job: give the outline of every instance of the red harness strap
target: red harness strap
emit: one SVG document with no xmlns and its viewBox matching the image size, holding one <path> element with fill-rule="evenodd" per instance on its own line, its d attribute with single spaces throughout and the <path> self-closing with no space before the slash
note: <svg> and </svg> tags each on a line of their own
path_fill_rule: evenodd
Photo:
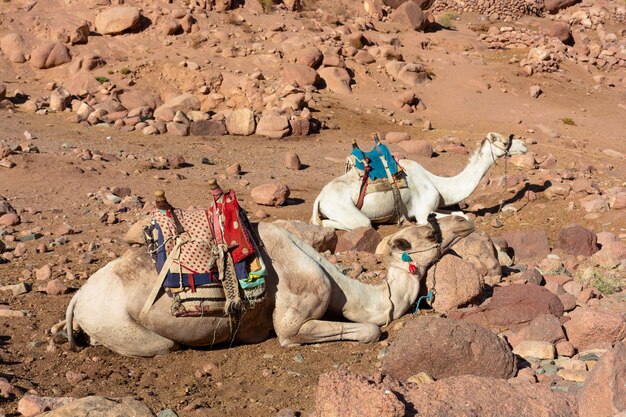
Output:
<svg viewBox="0 0 626 417">
<path fill-rule="evenodd" d="M 362 208 L 364 200 L 365 194 L 366 196 L 367 185 L 369 178 L 369 172 L 371 171 L 371 167 L 367 164 L 364 168 L 364 173 L 360 187 L 359 194 L 356 204 L 356 206 L 359 210 Z"/>
</svg>

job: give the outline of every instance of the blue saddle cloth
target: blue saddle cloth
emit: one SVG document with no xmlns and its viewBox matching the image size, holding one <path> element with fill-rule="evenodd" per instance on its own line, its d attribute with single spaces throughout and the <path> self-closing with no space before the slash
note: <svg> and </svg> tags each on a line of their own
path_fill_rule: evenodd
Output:
<svg viewBox="0 0 626 417">
<path fill-rule="evenodd" d="M 387 163 L 391 174 L 394 175 L 398 172 L 398 167 L 397 163 L 386 145 L 379 143 L 369 152 L 364 152 L 359 149 L 353 149 L 352 153 L 350 153 L 356 157 L 356 167 L 363 171 L 365 167 L 364 160 L 365 155 L 371 160 L 369 166 L 370 164 L 371 169 L 369 173 L 369 178 L 372 180 L 383 178 L 387 178 L 387 174 L 380 156 L 384 157 Z"/>
</svg>

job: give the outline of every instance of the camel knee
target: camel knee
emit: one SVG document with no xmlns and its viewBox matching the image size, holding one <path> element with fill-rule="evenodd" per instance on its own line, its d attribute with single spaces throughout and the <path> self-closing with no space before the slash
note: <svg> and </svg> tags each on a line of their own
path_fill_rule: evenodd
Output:
<svg viewBox="0 0 626 417">
<path fill-rule="evenodd" d="M 375 324 L 369 323 L 364 323 L 361 329 L 359 329 L 359 340 L 364 343 L 373 343 L 378 341 L 380 337 L 381 333 L 379 326 Z"/>
</svg>

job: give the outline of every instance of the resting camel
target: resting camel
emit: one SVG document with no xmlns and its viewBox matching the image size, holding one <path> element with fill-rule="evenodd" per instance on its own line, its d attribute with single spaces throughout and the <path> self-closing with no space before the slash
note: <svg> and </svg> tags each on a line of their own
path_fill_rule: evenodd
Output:
<svg viewBox="0 0 626 417">
<path fill-rule="evenodd" d="M 413 219 L 419 224 L 426 224 L 429 214 L 443 207 L 454 205 L 465 199 L 474 191 L 485 174 L 496 162 L 498 158 L 507 155 L 525 154 L 528 148 L 521 140 L 503 136 L 497 133 L 489 133 L 476 151 L 470 158 L 468 163 L 461 173 L 453 177 L 442 177 L 432 174 L 416 162 L 404 159 L 398 162 L 406 174 L 408 188 L 400 188 L 401 199 L 408 218 Z M 394 199 L 391 191 L 366 194 L 361 210 L 356 207 L 361 180 L 356 169 L 350 169 L 346 174 L 334 179 L 324 186 L 313 205 L 312 224 L 344 230 L 350 230 L 360 227 L 369 227 L 373 223 L 384 223 L 394 216 Z"/>
<path fill-rule="evenodd" d="M 156 278 L 155 267 L 145 248 L 135 248 L 109 263 L 92 275 L 72 299 L 67 309 L 66 320 L 55 326 L 53 334 L 64 325 L 71 330 L 76 325 L 90 336 L 91 342 L 101 344 L 122 355 L 149 357 L 170 352 L 180 344 L 191 346 L 207 346 L 231 340 L 240 343 L 256 343 L 268 339 L 272 328 L 284 348 L 302 344 L 337 341 L 375 342 L 380 334 L 379 326 L 401 317 L 417 299 L 420 287 L 420 280 L 429 266 L 456 242 L 474 231 L 473 223 L 458 216 L 450 216 L 433 225 L 412 226 L 397 232 L 389 242 L 389 266 L 386 281 L 379 285 L 366 284 L 345 276 L 332 264 L 310 246 L 284 229 L 272 224 L 260 223 L 256 231 L 261 243 L 260 251 L 269 273 L 267 280 L 267 300 L 246 311 L 233 337 L 230 331 L 229 319 L 221 314 L 198 317 L 174 317 L 170 312 L 171 301 L 162 292 L 142 321 L 137 318 Z M 351 322 L 328 321 L 323 319 L 326 314 L 336 317 L 343 317 Z M 68 340 L 73 348 L 73 331 L 68 331 Z M 408 254 L 412 262 L 402 261 L 403 254 Z"/>
</svg>

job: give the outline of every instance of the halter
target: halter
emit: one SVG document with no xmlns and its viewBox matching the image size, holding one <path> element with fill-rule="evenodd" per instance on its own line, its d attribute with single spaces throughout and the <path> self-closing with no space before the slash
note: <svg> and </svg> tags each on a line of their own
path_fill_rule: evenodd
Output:
<svg viewBox="0 0 626 417">
<path fill-rule="evenodd" d="M 490 141 L 491 145 L 492 145 L 504 152 L 504 183 L 500 193 L 499 203 L 499 207 L 496 216 L 496 221 L 500 226 L 494 226 L 499 227 L 501 226 L 500 218 L 500 214 L 504 203 L 503 198 L 504 193 L 508 177 L 508 160 L 511 155 L 510 151 L 513 141 L 513 135 L 509 135 L 509 140 L 506 146 L 502 147 L 499 143 L 492 142 Z M 489 148 L 495 165 L 497 159 L 493 153 L 493 149 Z"/>
</svg>

